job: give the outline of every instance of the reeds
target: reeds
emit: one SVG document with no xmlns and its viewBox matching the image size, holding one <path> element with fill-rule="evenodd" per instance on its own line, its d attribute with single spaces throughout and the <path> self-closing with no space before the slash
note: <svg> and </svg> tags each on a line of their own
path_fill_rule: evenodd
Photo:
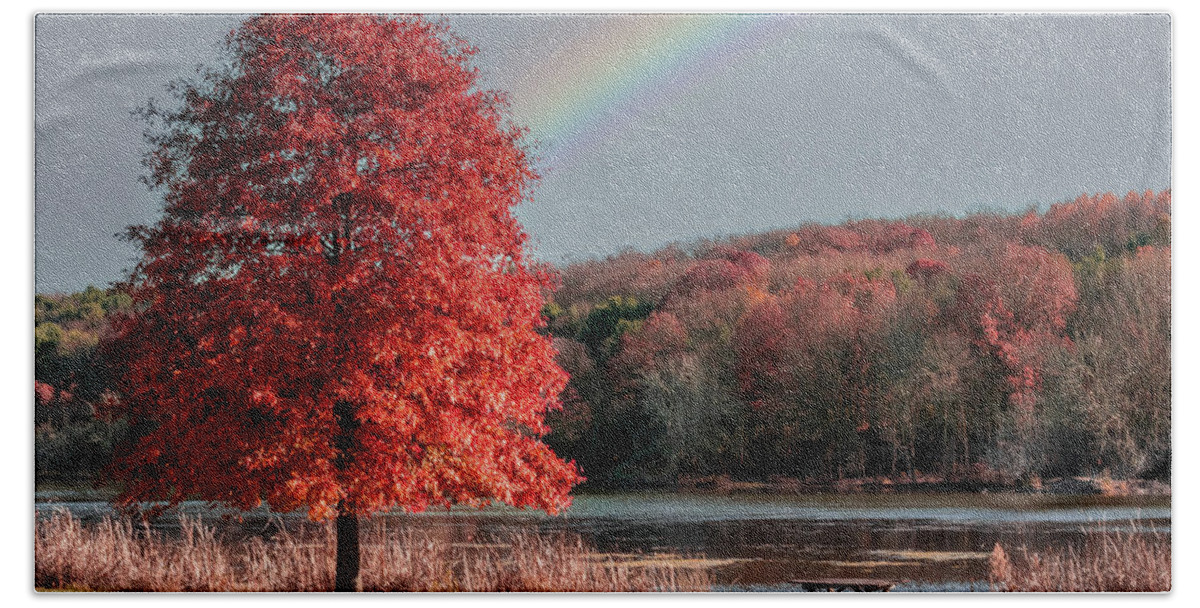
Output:
<svg viewBox="0 0 1200 608">
<path fill-rule="evenodd" d="M 1045 592 L 1060 591 L 1085 592 L 1117 591 L 1148 592 L 1170 591 L 1171 586 L 1171 545 L 1169 536 L 1153 531 L 1142 531 L 1136 525 L 1132 531 L 1107 532 L 1098 528 L 1088 529 L 1082 550 L 1077 550 L 1070 546 L 1063 550 L 1032 552 L 1021 546 L 1010 555 L 997 543 L 990 558 L 990 581 L 992 590 Z"/>
<path fill-rule="evenodd" d="M 241 541 L 229 542 L 195 518 L 181 516 L 178 539 L 127 520 L 104 519 L 88 526 L 64 510 L 35 522 L 35 585 L 43 589 L 111 591 L 328 591 L 333 589 L 335 565 L 335 539 L 332 526 L 281 532 L 268 540 L 253 536 Z M 430 530 L 398 529 L 378 520 L 365 525 L 362 537 L 362 579 L 366 591 L 707 591 L 712 585 L 708 570 L 678 566 L 665 560 L 628 560 L 595 552 L 579 536 L 563 533 L 545 535 L 523 530 L 506 530 L 483 542 L 454 543 Z"/>
</svg>

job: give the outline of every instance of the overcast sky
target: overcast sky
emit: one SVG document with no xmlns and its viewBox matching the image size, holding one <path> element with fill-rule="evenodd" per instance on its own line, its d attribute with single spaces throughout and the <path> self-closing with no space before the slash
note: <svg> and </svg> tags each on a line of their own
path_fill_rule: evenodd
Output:
<svg viewBox="0 0 1200 608">
<path fill-rule="evenodd" d="M 450 28 L 480 48 L 476 61 L 486 87 L 510 92 L 513 120 L 530 128 L 544 178 L 531 201 L 517 209 L 540 258 L 555 262 L 607 255 L 627 246 L 647 250 L 676 241 L 863 217 L 901 217 L 914 213 L 1041 207 L 1085 192 L 1160 189 L 1170 186 L 1171 115 L 1170 18 L 1163 15 L 951 16 L 922 15 L 450 16 Z M 126 225 L 156 221 L 161 197 L 140 184 L 143 126 L 129 113 L 150 98 L 167 99 L 165 84 L 221 57 L 223 37 L 242 17 L 205 15 L 40 16 L 35 25 L 36 200 L 36 291 L 69 291 L 119 280 L 138 257 L 134 248 L 112 236 Z"/>
</svg>

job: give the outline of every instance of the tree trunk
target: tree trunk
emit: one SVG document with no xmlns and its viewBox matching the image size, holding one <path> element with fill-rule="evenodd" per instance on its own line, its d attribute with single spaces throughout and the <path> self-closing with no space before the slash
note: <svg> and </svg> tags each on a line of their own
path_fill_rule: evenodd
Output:
<svg viewBox="0 0 1200 608">
<path fill-rule="evenodd" d="M 336 544 L 337 542 L 335 592 L 362 592 L 362 584 L 360 566 L 359 519 L 357 515 L 340 511 L 336 521 Z"/>
<path fill-rule="evenodd" d="M 910 487 L 915 487 L 916 480 L 915 465 L 915 446 L 910 445 L 907 455 L 907 460 L 909 477 Z"/>
<path fill-rule="evenodd" d="M 338 504 L 338 514 L 336 522 L 336 559 L 335 592 L 361 592 L 359 520 L 358 515 L 343 501 Z M 339 401 L 334 404 L 334 414 L 338 423 L 338 432 L 334 441 L 337 454 L 335 465 L 340 472 L 346 471 L 353 460 L 356 443 L 355 434 L 358 428 L 358 423 L 355 417 L 353 404 L 347 401 Z"/>
</svg>

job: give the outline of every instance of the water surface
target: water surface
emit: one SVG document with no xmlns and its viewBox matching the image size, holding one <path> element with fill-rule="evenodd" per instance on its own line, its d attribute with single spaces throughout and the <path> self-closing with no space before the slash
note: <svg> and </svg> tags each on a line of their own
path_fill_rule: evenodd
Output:
<svg viewBox="0 0 1200 608">
<path fill-rule="evenodd" d="M 1010 550 L 1022 546 L 1035 550 L 1081 545 L 1088 529 L 1135 531 L 1170 536 L 1170 497 L 1105 497 L 997 493 L 993 494 L 718 495 L 675 493 L 581 494 L 563 515 L 552 517 L 539 512 L 501 507 L 440 509 L 418 514 L 395 513 L 379 516 L 394 525 L 415 526 L 454 542 L 481 542 L 515 526 L 543 533 L 569 532 L 580 534 L 602 552 L 670 559 L 674 556 L 707 557 L 720 590 L 793 590 L 787 582 L 798 579 L 854 577 L 887 579 L 899 583 L 897 590 L 986 590 L 987 558 L 997 542 Z M 189 501 L 177 509 L 220 526 L 224 534 L 269 534 L 279 526 L 300 527 L 310 525 L 302 513 L 274 514 L 264 509 L 244 514 Z M 51 495 L 41 495 L 36 506 L 40 515 L 61 507 L 88 521 L 112 512 L 107 502 L 61 502 Z M 178 519 L 169 512 L 154 523 L 168 532 Z"/>
</svg>

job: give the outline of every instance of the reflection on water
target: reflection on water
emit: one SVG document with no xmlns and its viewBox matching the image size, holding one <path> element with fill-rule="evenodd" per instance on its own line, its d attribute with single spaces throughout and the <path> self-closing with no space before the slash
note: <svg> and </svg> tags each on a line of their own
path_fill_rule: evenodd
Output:
<svg viewBox="0 0 1200 608">
<path fill-rule="evenodd" d="M 419 514 L 392 513 L 384 516 L 390 524 L 417 526 L 454 542 L 486 543 L 498 530 L 516 526 L 548 533 L 567 531 L 580 534 L 602 552 L 651 559 L 673 559 L 683 567 L 711 567 L 721 590 L 788 590 L 788 580 L 823 578 L 876 578 L 899 582 L 896 591 L 957 591 L 986 590 L 987 559 L 995 543 L 1038 550 L 1082 544 L 1085 529 L 1127 530 L 1151 530 L 1170 535 L 1170 497 L 1087 497 L 1019 494 L 887 495 L 817 495 L 801 496 L 640 493 L 578 496 L 574 505 L 559 517 L 508 508 L 438 510 Z M 178 510 L 207 519 L 228 535 L 270 534 L 279 527 L 311 526 L 301 513 L 273 514 L 263 510 L 232 518 L 233 512 L 185 502 Z M 86 520 L 110 512 L 105 502 L 38 502 L 39 514 L 61 507 Z M 168 513 L 154 525 L 169 532 L 177 519 Z"/>
</svg>

